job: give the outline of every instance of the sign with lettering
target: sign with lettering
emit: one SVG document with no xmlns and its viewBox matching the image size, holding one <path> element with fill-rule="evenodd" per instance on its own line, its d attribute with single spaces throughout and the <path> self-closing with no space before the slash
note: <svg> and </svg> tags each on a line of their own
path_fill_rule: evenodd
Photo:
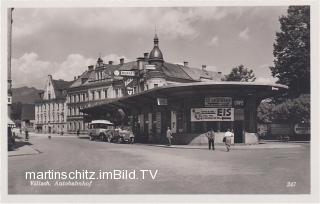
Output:
<svg viewBox="0 0 320 204">
<path fill-rule="evenodd" d="M 191 120 L 192 122 L 203 121 L 234 121 L 234 108 L 191 108 Z"/>
<path fill-rule="evenodd" d="M 145 65 L 145 69 L 150 70 L 155 70 L 156 69 L 155 65 L 151 65 L 147 64 Z"/>
<path fill-rule="evenodd" d="M 309 124 L 296 124 L 294 127 L 294 132 L 297 134 L 310 134 L 310 128 Z"/>
<path fill-rule="evenodd" d="M 232 107 L 232 98 L 230 97 L 205 97 L 205 106 L 208 107 Z"/>
<path fill-rule="evenodd" d="M 11 105 L 12 103 L 12 97 L 10 96 L 8 96 L 8 104 Z"/>
<path fill-rule="evenodd" d="M 135 76 L 135 72 L 133 71 L 129 71 L 121 70 L 120 73 L 121 76 Z"/>
<path fill-rule="evenodd" d="M 244 105 L 244 100 L 234 100 L 234 102 L 233 102 L 235 107 L 243 107 Z"/>
</svg>

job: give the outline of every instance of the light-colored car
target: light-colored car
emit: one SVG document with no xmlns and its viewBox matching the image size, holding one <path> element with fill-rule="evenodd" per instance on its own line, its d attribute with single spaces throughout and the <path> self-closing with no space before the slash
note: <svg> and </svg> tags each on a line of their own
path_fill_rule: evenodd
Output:
<svg viewBox="0 0 320 204">
<path fill-rule="evenodd" d="M 89 132 L 90 140 L 100 139 L 102 141 L 109 141 L 110 143 L 111 138 L 113 138 L 115 134 L 115 129 L 114 124 L 107 120 L 93 120 L 89 125 Z"/>
</svg>

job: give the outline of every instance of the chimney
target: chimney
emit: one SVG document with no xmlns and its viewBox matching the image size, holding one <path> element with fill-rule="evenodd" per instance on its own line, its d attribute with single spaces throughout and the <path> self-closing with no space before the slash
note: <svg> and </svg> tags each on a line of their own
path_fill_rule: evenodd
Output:
<svg viewBox="0 0 320 204">
<path fill-rule="evenodd" d="M 188 62 L 186 61 L 183 62 L 184 66 L 188 66 Z"/>
<path fill-rule="evenodd" d="M 144 54 L 144 60 L 147 61 L 148 59 L 149 53 L 147 52 L 145 53 Z"/>
<path fill-rule="evenodd" d="M 108 64 L 111 65 L 113 64 L 113 61 L 108 61 Z"/>
<path fill-rule="evenodd" d="M 144 57 L 141 57 L 137 58 L 138 69 L 141 70 L 143 69 L 143 62 L 145 58 Z"/>
<path fill-rule="evenodd" d="M 94 66 L 93 65 L 89 65 L 88 68 L 89 72 L 90 71 L 94 69 Z"/>
<path fill-rule="evenodd" d="M 202 65 L 202 70 L 205 71 L 206 71 L 206 65 Z"/>
<path fill-rule="evenodd" d="M 124 58 L 120 58 L 120 65 L 123 65 L 124 63 Z"/>
</svg>

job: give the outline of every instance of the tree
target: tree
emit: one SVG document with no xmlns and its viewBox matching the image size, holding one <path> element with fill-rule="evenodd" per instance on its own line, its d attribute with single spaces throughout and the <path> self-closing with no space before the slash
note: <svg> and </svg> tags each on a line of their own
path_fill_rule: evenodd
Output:
<svg viewBox="0 0 320 204">
<path fill-rule="evenodd" d="M 231 70 L 230 74 L 226 75 L 225 76 L 223 80 L 224 81 L 236 81 L 247 82 L 251 82 L 255 81 L 256 78 L 253 72 L 253 70 L 249 70 L 248 68 L 244 68 L 244 65 L 240 65 L 236 67 L 235 67 Z"/>
<path fill-rule="evenodd" d="M 310 123 L 310 95 L 306 94 L 294 99 L 288 99 L 282 103 L 276 105 L 271 102 L 262 102 L 258 108 L 257 111 L 257 116 L 258 122 L 265 123 L 289 123 L 294 124 L 299 123 L 303 121 L 307 123 Z"/>
<path fill-rule="evenodd" d="M 288 6 L 287 15 L 279 18 L 281 31 L 276 33 L 276 41 L 273 46 L 274 48 L 273 54 L 275 58 L 273 67 L 270 67 L 273 77 L 277 77 L 278 79 L 277 83 L 280 83 L 289 86 L 288 97 L 296 97 L 303 93 L 308 94 L 310 93 L 310 6 Z"/>
</svg>

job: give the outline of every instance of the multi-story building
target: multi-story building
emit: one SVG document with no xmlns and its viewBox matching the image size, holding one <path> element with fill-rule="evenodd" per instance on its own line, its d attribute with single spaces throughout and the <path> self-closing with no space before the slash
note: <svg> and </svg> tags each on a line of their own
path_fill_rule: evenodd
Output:
<svg viewBox="0 0 320 204">
<path fill-rule="evenodd" d="M 135 94 L 147 90 L 172 84 L 204 81 L 208 80 L 221 81 L 221 73 L 208 71 L 204 64 L 201 69 L 189 67 L 187 61 L 182 65 L 165 62 L 161 51 L 159 47 L 159 40 L 156 34 L 154 40 L 154 46 L 150 53 L 144 53 L 142 57 L 138 57 L 136 61 L 124 62 L 124 58 L 120 59 L 119 64 L 115 64 L 110 60 L 106 65 L 99 56 L 96 65 L 90 65 L 86 71 L 76 78 L 67 91 L 67 99 L 68 115 L 67 119 L 68 125 L 68 132 L 73 133 L 78 131 L 83 132 L 87 131 L 88 123 L 95 118 L 90 118 L 79 110 L 102 103 L 108 100 L 113 100 L 121 97 Z"/>
<path fill-rule="evenodd" d="M 50 133 L 62 133 L 67 131 L 67 127 L 66 123 L 67 115 L 66 96 L 67 96 L 66 90 L 72 82 L 65 81 L 60 79 L 61 80 L 53 80 L 51 75 L 48 75 L 44 91 L 39 94 L 40 99 L 35 102 L 35 128 L 37 132 Z"/>
</svg>

